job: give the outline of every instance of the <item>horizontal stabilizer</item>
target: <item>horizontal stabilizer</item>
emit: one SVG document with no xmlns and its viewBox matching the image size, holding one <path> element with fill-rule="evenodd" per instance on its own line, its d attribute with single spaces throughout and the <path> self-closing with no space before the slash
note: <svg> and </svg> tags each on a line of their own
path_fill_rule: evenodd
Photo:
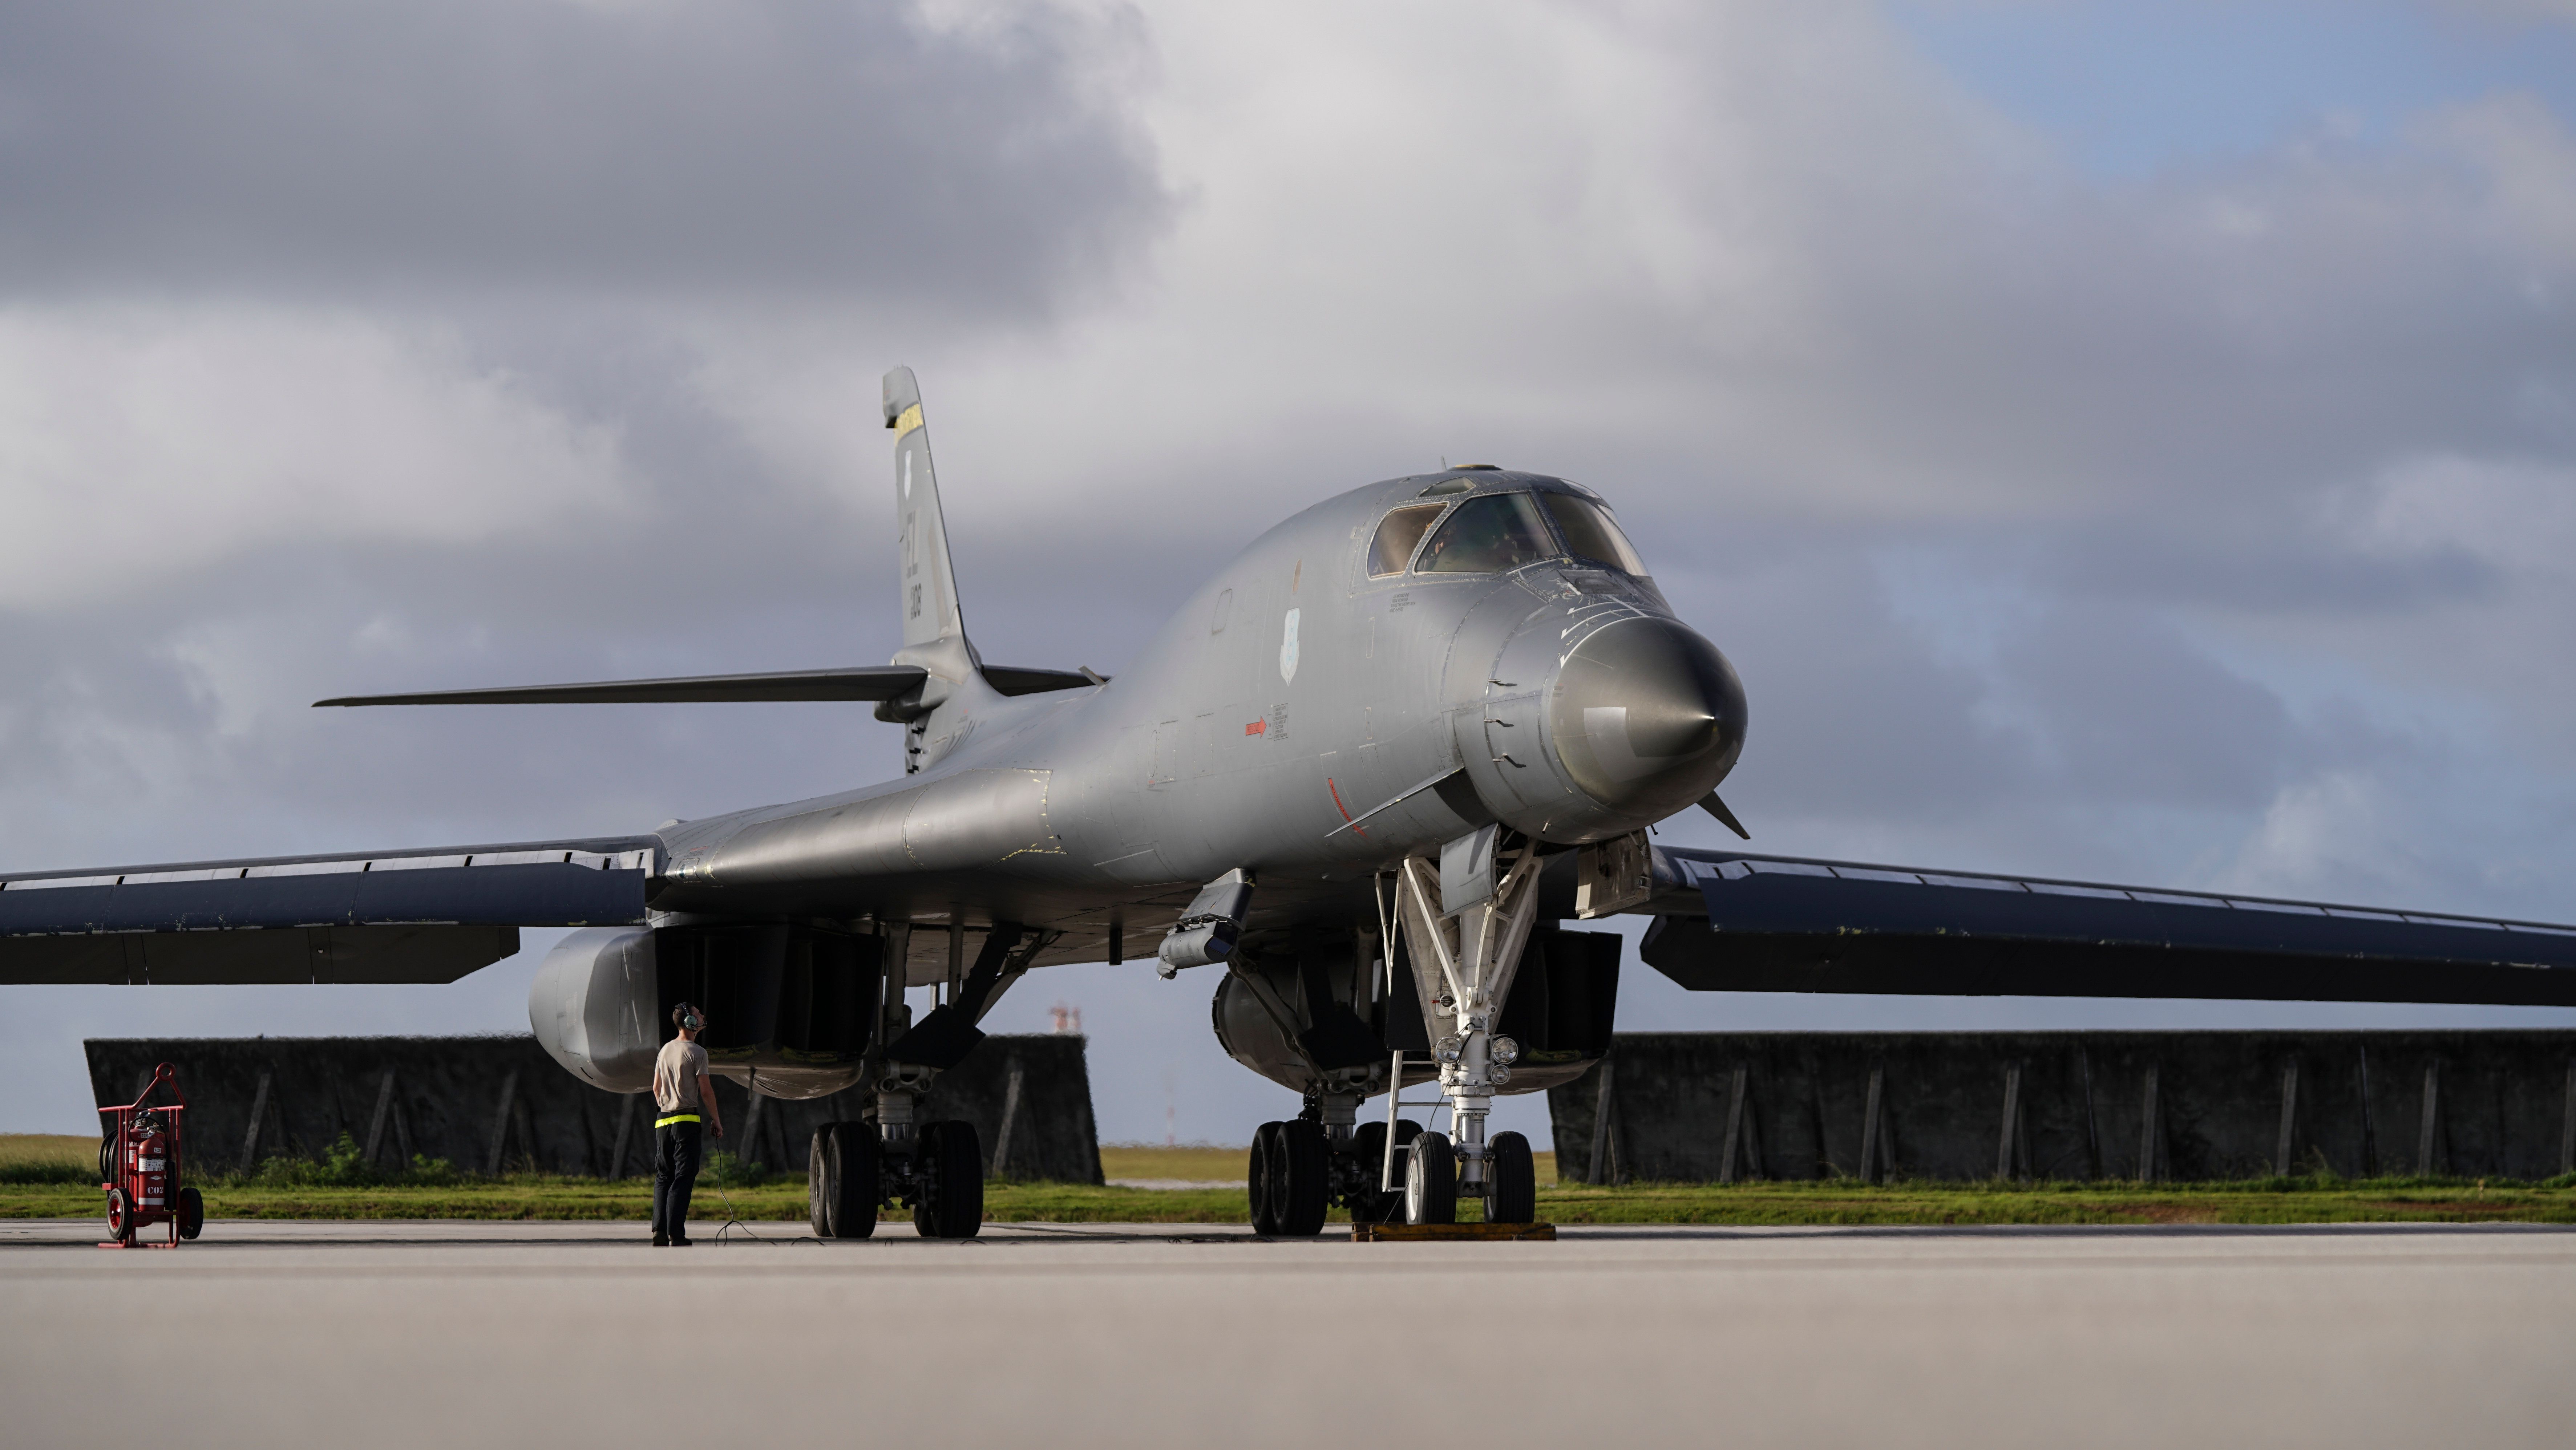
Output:
<svg viewBox="0 0 2576 1450">
<path fill-rule="evenodd" d="M 1024 667 L 985 665 L 980 667 L 986 680 L 999 693 L 1005 696 L 1018 696 L 1066 689 L 1085 688 L 1107 682 L 1107 677 L 1087 671 L 1069 671 Z"/>
<path fill-rule="evenodd" d="M 2002 995 L 2576 1005 L 2576 926 L 2050 880 L 1685 850 L 1658 852 L 1706 904 L 1707 915 L 1660 915 L 1641 948 L 1643 958 L 1688 989 L 1956 995 Z"/>
<path fill-rule="evenodd" d="M 336 698 L 317 701 L 314 707 L 455 704 L 674 703 L 837 701 L 883 701 L 898 697 L 923 683 L 927 673 L 918 667 L 889 665 L 812 670 L 648 679 Z"/>
</svg>

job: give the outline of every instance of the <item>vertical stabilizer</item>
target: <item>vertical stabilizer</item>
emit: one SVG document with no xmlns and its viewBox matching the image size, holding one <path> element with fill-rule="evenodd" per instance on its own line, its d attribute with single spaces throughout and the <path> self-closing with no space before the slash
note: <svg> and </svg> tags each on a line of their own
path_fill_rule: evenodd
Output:
<svg viewBox="0 0 2576 1450">
<path fill-rule="evenodd" d="M 883 379 L 883 412 L 887 427 L 897 432 L 896 459 L 900 537 L 900 580 L 904 646 L 908 649 L 947 639 L 965 638 L 942 510 L 917 383 L 911 368 L 898 366 Z"/>
<path fill-rule="evenodd" d="M 965 632 L 917 382 L 909 367 L 897 367 L 884 376 L 883 412 L 887 427 L 895 432 L 902 646 L 892 663 L 921 667 L 928 676 L 917 690 L 878 705 L 878 717 L 905 725 L 905 766 L 908 774 L 927 768 L 964 743 L 975 727 L 977 714 L 1001 698 L 983 677 L 981 662 Z"/>
</svg>

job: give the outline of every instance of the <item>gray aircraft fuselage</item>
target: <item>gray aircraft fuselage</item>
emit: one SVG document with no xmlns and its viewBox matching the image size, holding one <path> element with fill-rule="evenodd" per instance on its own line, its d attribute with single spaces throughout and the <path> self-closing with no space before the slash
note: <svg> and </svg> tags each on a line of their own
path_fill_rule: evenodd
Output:
<svg viewBox="0 0 2576 1450">
<path fill-rule="evenodd" d="M 934 705 L 906 728 L 912 774 L 883 785 L 664 827 L 670 863 L 653 908 L 682 916 L 1020 922 L 1061 935 L 1039 961 L 1095 959 L 1115 927 L 1141 947 L 1197 884 L 1239 867 L 1258 876 L 1257 925 L 1350 914 L 1376 870 L 1494 821 L 1544 842 L 1580 844 L 1636 831 L 1696 803 L 1722 780 L 1743 748 L 1744 690 L 1719 650 L 1677 620 L 1650 578 L 1568 554 L 1552 528 L 1546 558 L 1493 572 L 1372 572 L 1374 537 L 1389 512 L 1412 505 L 1458 510 L 1496 494 L 1598 496 L 1556 478 L 1493 470 L 1457 470 L 1372 484 L 1315 505 L 1263 534 L 1195 594 L 1125 673 L 1095 687 L 1006 698 L 984 680 L 961 649 L 929 660 Z M 1447 771 L 1452 775 L 1353 827 L 1349 821 Z"/>
</svg>

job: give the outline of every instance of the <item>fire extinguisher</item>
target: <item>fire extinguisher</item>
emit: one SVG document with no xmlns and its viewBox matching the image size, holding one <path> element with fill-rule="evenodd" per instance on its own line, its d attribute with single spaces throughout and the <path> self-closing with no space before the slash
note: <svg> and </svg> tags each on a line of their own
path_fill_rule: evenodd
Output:
<svg viewBox="0 0 2576 1450">
<path fill-rule="evenodd" d="M 185 1101 L 147 1107 L 154 1089 L 168 1083 L 173 1098 L 178 1096 L 173 1069 L 162 1063 L 134 1104 L 100 1109 L 113 1119 L 100 1151 L 112 1244 L 127 1247 L 137 1242 L 137 1230 L 152 1223 L 169 1223 L 172 1242 L 196 1238 L 203 1225 L 203 1200 L 197 1189 L 183 1183 L 183 1149 L 179 1118 L 185 1111 Z"/>
</svg>

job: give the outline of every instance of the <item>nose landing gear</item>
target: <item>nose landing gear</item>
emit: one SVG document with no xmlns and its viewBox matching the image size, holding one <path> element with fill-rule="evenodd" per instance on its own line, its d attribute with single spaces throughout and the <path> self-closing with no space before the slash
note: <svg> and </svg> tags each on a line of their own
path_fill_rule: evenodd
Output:
<svg viewBox="0 0 2576 1450">
<path fill-rule="evenodd" d="M 1410 1145 L 1403 1205 L 1407 1223 L 1454 1223 L 1457 1197 L 1483 1199 L 1487 1223 L 1527 1223 L 1535 1220 L 1535 1168 L 1526 1138 L 1509 1132 L 1485 1139 L 1493 1092 L 1509 1081 L 1519 1045 L 1493 1030 L 1529 939 L 1536 915 L 1539 856 L 1533 843 L 1495 880 L 1493 827 L 1444 847 L 1442 863 L 1409 857 L 1397 871 L 1397 909 L 1419 985 L 1439 1035 L 1433 1046 L 1441 1090 L 1451 1108 L 1455 1142 L 1424 1133 Z"/>
</svg>

